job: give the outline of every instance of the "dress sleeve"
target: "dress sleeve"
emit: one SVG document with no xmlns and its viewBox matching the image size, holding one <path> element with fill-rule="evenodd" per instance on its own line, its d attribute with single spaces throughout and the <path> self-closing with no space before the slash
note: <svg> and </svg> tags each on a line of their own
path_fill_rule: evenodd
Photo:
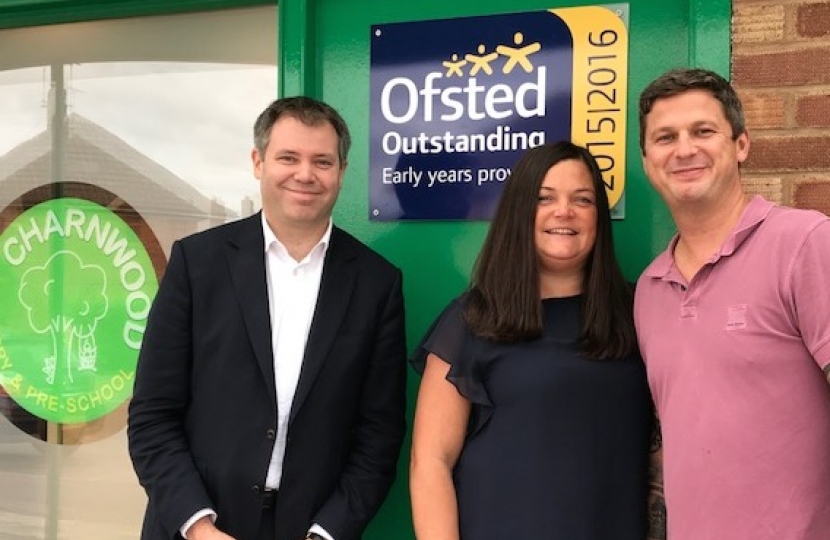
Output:
<svg viewBox="0 0 830 540">
<path fill-rule="evenodd" d="M 482 355 L 476 353 L 482 341 L 474 336 L 463 319 L 463 298 L 457 298 L 451 302 L 435 320 L 427 331 L 410 358 L 410 362 L 419 374 L 423 374 L 428 354 L 433 353 L 451 365 L 446 379 L 455 386 L 461 395 L 470 401 L 473 407 L 469 429 L 470 434 L 477 431 L 483 426 L 492 414 L 492 404 L 484 382 L 486 370 Z"/>
</svg>

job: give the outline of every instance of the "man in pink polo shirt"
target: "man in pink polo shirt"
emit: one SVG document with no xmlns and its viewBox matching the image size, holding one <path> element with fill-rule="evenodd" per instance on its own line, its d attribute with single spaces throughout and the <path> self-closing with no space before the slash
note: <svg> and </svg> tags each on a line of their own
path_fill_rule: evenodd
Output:
<svg viewBox="0 0 830 540">
<path fill-rule="evenodd" d="M 777 206 L 759 196 L 750 199 L 741 188 L 740 165 L 747 159 L 750 143 L 739 98 L 727 81 L 713 72 L 697 69 L 672 70 L 653 81 L 640 95 L 640 142 L 645 173 L 667 204 L 679 233 L 638 279 L 634 317 L 661 426 L 665 512 L 658 497 L 652 504 L 652 515 L 666 516 L 668 540 L 830 540 L 830 285 L 830 219 L 822 213 Z"/>
</svg>

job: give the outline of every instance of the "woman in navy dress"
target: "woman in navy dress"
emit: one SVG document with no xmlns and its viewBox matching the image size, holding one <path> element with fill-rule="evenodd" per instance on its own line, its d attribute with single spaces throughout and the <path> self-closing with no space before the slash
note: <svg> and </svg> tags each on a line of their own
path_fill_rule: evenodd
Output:
<svg viewBox="0 0 830 540">
<path fill-rule="evenodd" d="M 554 540 L 645 540 L 647 533 L 648 454 L 653 414 L 644 368 L 638 353 L 632 317 L 632 291 L 615 260 L 608 200 L 599 168 L 588 151 L 567 141 L 531 149 L 522 156 L 508 179 L 467 291 L 448 305 L 419 345 L 412 362 L 423 375 L 416 406 L 409 485 L 417 540 L 502 540 L 527 538 Z"/>
</svg>

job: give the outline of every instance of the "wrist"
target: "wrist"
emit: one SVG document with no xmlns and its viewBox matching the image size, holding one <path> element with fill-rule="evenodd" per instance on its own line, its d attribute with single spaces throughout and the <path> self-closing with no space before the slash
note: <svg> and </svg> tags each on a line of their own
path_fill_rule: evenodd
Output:
<svg viewBox="0 0 830 540">
<path fill-rule="evenodd" d="M 205 535 L 212 533 L 216 528 L 212 520 L 208 516 L 204 516 L 195 522 L 186 532 L 186 540 L 198 540 L 206 537 Z"/>
</svg>

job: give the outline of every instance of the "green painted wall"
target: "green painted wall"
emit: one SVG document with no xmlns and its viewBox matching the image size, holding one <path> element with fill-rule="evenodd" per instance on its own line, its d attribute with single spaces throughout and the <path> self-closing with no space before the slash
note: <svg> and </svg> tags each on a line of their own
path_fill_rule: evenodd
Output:
<svg viewBox="0 0 830 540">
<path fill-rule="evenodd" d="M 410 349 L 443 305 L 463 289 L 488 225 L 482 222 L 372 223 L 368 221 L 369 60 L 369 29 L 372 24 L 536 10 L 601 3 L 576 0 L 423 0 L 419 2 L 399 2 L 387 0 L 282 0 L 279 4 L 280 89 L 282 95 L 306 94 L 324 99 L 340 109 L 351 126 L 355 143 L 335 218 L 338 223 L 375 247 L 404 270 Z M 625 273 L 633 280 L 673 233 L 671 218 L 659 198 L 651 191 L 640 167 L 636 109 L 637 94 L 649 80 L 670 67 L 693 65 L 706 66 L 729 76 L 731 2 L 727 0 L 630 0 L 630 41 L 626 219 L 615 222 L 616 248 Z M 0 0 L 0 28 L 5 28 L 96 19 L 273 4 L 255 0 Z M 412 537 L 406 481 L 408 442 L 399 465 L 400 479 L 366 536 L 367 540 L 406 540 Z M 418 380 L 414 373 L 409 382 L 410 402 L 413 406 Z"/>
<path fill-rule="evenodd" d="M 601 4 L 576 0 L 423 0 L 419 2 L 393 2 L 386 0 L 283 0 L 280 4 L 280 87 L 282 95 L 307 94 L 329 101 L 343 113 L 352 128 L 355 143 L 335 218 L 337 222 L 376 248 L 404 270 L 410 350 L 444 304 L 463 289 L 489 224 L 480 222 L 379 223 L 368 221 L 370 30 L 372 24 L 536 10 L 558 7 Z M 652 192 L 642 172 L 638 145 L 637 96 L 645 85 L 664 70 L 678 66 L 701 65 L 729 75 L 731 2 L 727 0 L 630 0 L 630 39 L 626 219 L 615 222 L 616 248 L 625 273 L 632 281 L 657 252 L 663 249 L 675 228 L 661 199 Z M 408 445 L 399 466 L 400 481 L 366 535 L 367 540 L 412 539 L 406 480 L 408 461 Z M 410 371 L 410 402 L 413 406 L 419 378 Z"/>
</svg>

